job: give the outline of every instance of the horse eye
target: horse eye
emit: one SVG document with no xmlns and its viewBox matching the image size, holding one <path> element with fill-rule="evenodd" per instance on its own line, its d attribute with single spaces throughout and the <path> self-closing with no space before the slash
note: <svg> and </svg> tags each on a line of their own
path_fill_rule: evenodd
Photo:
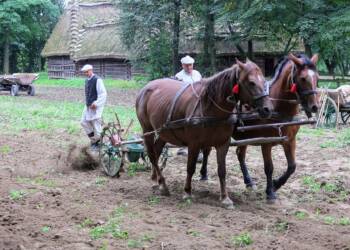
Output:
<svg viewBox="0 0 350 250">
<path fill-rule="evenodd" d="M 250 87 L 255 87 L 256 83 L 255 85 L 255 82 L 250 81 L 249 84 Z"/>
</svg>

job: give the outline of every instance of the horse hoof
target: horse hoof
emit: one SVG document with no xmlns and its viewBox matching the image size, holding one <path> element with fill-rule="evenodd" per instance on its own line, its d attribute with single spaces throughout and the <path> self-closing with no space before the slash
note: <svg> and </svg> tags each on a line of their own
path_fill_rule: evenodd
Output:
<svg viewBox="0 0 350 250">
<path fill-rule="evenodd" d="M 159 189 L 159 185 L 157 184 L 153 184 L 152 186 L 152 190 L 158 190 Z"/>
<path fill-rule="evenodd" d="M 206 174 L 205 176 L 201 176 L 200 179 L 200 181 L 208 181 L 208 177 Z"/>
<path fill-rule="evenodd" d="M 221 202 L 224 208 L 227 209 L 231 210 L 234 209 L 234 205 L 232 200 L 230 198 L 226 197 L 223 201 L 222 199 L 222 202 Z"/>
<path fill-rule="evenodd" d="M 170 192 L 169 192 L 168 188 L 162 185 L 160 185 L 159 188 L 160 194 L 163 196 L 170 196 Z"/>
<path fill-rule="evenodd" d="M 276 204 L 276 199 L 268 199 L 266 200 L 267 204 L 272 204 L 270 205 Z"/>
<path fill-rule="evenodd" d="M 273 194 L 267 195 L 267 200 L 266 200 L 268 204 L 275 204 L 277 199 L 277 195 L 275 193 L 271 193 Z"/>
<path fill-rule="evenodd" d="M 182 198 L 185 202 L 187 200 L 191 200 L 195 197 L 191 194 L 185 193 Z"/>
<path fill-rule="evenodd" d="M 247 185 L 246 188 L 248 191 L 256 191 L 257 190 L 257 186 L 254 184 L 250 184 L 252 185 Z"/>
</svg>

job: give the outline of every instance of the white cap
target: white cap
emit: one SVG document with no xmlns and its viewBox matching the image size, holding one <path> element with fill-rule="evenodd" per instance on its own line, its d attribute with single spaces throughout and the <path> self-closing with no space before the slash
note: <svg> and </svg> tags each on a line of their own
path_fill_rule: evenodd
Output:
<svg viewBox="0 0 350 250">
<path fill-rule="evenodd" d="M 188 55 L 187 55 L 181 59 L 181 63 L 184 64 L 193 64 L 195 61 L 193 58 Z"/>
<path fill-rule="evenodd" d="M 81 70 L 83 72 L 87 72 L 85 71 L 92 70 L 93 69 L 92 65 L 88 64 L 87 64 L 83 66 Z"/>
</svg>

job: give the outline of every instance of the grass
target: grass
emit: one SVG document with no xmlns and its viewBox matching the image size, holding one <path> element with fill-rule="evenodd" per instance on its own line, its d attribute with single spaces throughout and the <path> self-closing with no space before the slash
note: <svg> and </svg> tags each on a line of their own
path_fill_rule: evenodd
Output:
<svg viewBox="0 0 350 250">
<path fill-rule="evenodd" d="M 148 199 L 148 204 L 152 206 L 155 205 L 159 204 L 160 202 L 160 197 L 156 196 L 150 196 Z"/>
<path fill-rule="evenodd" d="M 246 232 L 245 232 L 238 235 L 232 237 L 232 239 L 231 239 L 235 247 L 245 247 L 251 245 L 253 242 L 252 238 L 250 234 Z"/>
<path fill-rule="evenodd" d="M 127 170 L 127 175 L 131 177 L 136 175 L 136 172 L 142 172 L 146 171 L 146 166 L 144 166 L 144 165 L 137 162 L 131 162 L 128 167 Z"/>
<path fill-rule="evenodd" d="M 126 208 L 125 206 L 121 206 L 117 208 L 116 208 L 111 215 L 106 223 L 107 224 L 97 226 L 90 229 L 89 234 L 91 238 L 95 240 L 98 239 L 105 237 L 106 235 L 110 235 L 115 238 L 124 240 L 128 239 L 129 235 L 130 234 L 126 231 L 122 230 L 120 225 L 126 212 Z"/>
<path fill-rule="evenodd" d="M 300 211 L 296 211 L 294 215 L 299 219 L 302 220 L 306 218 L 307 216 L 308 218 L 308 214 L 306 212 Z"/>
<path fill-rule="evenodd" d="M 41 231 L 44 233 L 45 233 L 49 232 L 51 228 L 49 226 L 46 226 L 42 227 Z"/>
<path fill-rule="evenodd" d="M 21 99 L 20 102 L 17 98 L 13 98 L 9 96 L 0 96 L 1 109 L 0 110 L 0 132 L 15 133 L 24 129 L 31 130 L 48 131 L 53 132 L 59 130 L 63 130 L 69 134 L 77 134 L 81 131 L 80 122 L 82 112 L 84 105 L 79 103 L 63 102 L 43 100 L 33 99 Z M 103 118 L 106 122 L 114 121 L 115 113 L 117 113 L 122 123 L 122 125 L 126 127 L 131 119 L 137 120 L 134 108 L 117 106 L 118 107 L 106 107 L 104 111 Z M 140 131 L 140 125 L 137 123 L 132 129 L 135 131 Z"/>
<path fill-rule="evenodd" d="M 36 85 L 43 86 L 66 87 L 80 88 L 84 87 L 85 82 L 85 78 L 81 78 L 61 79 L 49 79 L 48 77 L 48 73 L 46 72 L 40 72 L 39 74 L 39 78 L 33 83 Z M 142 88 L 147 81 L 145 78 L 141 77 L 137 77 L 136 79 L 130 80 L 105 79 L 103 79 L 106 88 L 110 88 L 131 89 L 138 89 Z"/>
<path fill-rule="evenodd" d="M 0 147 L 0 154 L 4 154 L 5 155 L 10 153 L 11 151 L 11 147 L 7 145 L 4 145 Z"/>
<path fill-rule="evenodd" d="M 97 177 L 95 180 L 95 184 L 98 186 L 102 186 L 105 185 L 108 181 L 109 180 L 105 177 L 99 177 L 101 176 Z"/>
<path fill-rule="evenodd" d="M 47 179 L 43 177 L 30 178 L 18 177 L 16 178 L 17 182 L 22 183 L 35 185 L 49 187 L 55 187 L 57 186 L 55 182 L 52 180 Z"/>
<path fill-rule="evenodd" d="M 19 200 L 25 197 L 26 193 L 24 190 L 10 190 L 9 192 L 9 196 L 11 200 L 15 200 L 13 201 Z"/>
</svg>

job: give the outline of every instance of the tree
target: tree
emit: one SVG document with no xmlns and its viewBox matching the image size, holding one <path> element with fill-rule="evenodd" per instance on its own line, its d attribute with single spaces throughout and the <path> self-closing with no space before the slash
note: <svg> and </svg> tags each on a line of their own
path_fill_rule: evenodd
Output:
<svg viewBox="0 0 350 250">
<path fill-rule="evenodd" d="M 25 1 L 15 0 L 5 0 L 0 3 L 0 43 L 3 49 L 3 71 L 7 74 L 10 70 L 10 58 L 15 60 L 19 57 L 21 57 L 21 61 L 27 61 L 27 69 L 32 70 L 38 59 L 40 60 L 40 52 L 46 39 L 47 39 L 54 24 L 57 20 L 59 15 L 59 8 L 56 4 L 62 1 L 55 0 L 55 4 L 49 0 L 29 0 Z M 11 50 L 17 53 L 17 55 L 11 55 Z M 15 65 L 13 62 L 11 65 Z"/>
<path fill-rule="evenodd" d="M 122 0 L 115 0 L 115 5 L 122 11 L 119 19 L 122 38 L 123 42 L 130 51 L 133 51 L 131 58 L 135 63 L 144 66 L 152 79 L 161 76 L 168 76 L 175 73 L 178 68 L 179 35 L 181 28 L 180 22 L 181 0 Z M 157 54 L 161 51 L 161 54 Z M 151 65 L 149 62 L 153 62 Z"/>
</svg>

